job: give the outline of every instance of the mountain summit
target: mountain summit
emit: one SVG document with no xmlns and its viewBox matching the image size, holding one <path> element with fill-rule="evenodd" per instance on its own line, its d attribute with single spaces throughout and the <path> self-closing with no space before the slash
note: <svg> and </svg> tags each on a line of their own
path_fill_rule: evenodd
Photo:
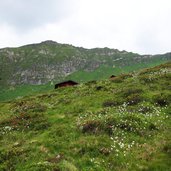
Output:
<svg viewBox="0 0 171 171">
<path fill-rule="evenodd" d="M 166 54 L 162 55 L 140 55 L 136 53 L 128 52 L 124 51 L 120 51 L 116 49 L 102 48 L 87 49 L 66 44 L 61 44 L 51 40 L 47 40 L 38 44 L 31 44 L 16 48 L 6 48 L 0 49 L 0 83 L 1 87 L 11 86 L 12 85 L 14 86 L 24 84 L 38 85 L 45 84 L 49 82 L 58 82 L 69 78 L 81 82 L 92 80 L 96 80 L 106 78 L 113 74 L 115 75 L 126 72 L 139 70 L 138 69 L 150 66 L 154 66 L 165 62 L 171 60 L 171 53 Z"/>
</svg>

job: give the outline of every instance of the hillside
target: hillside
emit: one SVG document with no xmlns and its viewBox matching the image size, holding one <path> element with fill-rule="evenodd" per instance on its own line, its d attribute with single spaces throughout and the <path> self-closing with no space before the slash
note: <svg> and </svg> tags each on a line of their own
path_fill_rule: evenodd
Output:
<svg viewBox="0 0 171 171">
<path fill-rule="evenodd" d="M 67 79 L 73 79 L 79 82 L 86 82 L 86 81 L 103 79 L 107 78 L 112 74 L 119 75 L 117 74 L 138 70 L 145 67 L 154 66 L 165 62 L 171 60 L 171 53 L 166 54 L 162 55 L 140 55 L 132 52 L 120 51 L 116 49 L 102 48 L 87 49 L 66 44 L 62 44 L 52 41 L 46 41 L 41 43 L 28 45 L 17 48 L 8 48 L 0 49 L 0 88 L 15 87 L 19 85 L 34 85 L 53 84 L 62 80 Z"/>
<path fill-rule="evenodd" d="M 131 171 L 135 170 L 148 171 L 170 171 L 171 153 L 171 70 L 171 63 L 167 63 L 156 67 L 147 69 L 135 73 L 123 74 L 110 80 L 109 79 L 82 83 L 77 86 L 64 88 L 48 91 L 44 93 L 0 103 L 0 170 L 9 171 L 9 170 L 26 171 L 40 171 L 44 170 L 51 171 L 112 171 Z"/>
</svg>

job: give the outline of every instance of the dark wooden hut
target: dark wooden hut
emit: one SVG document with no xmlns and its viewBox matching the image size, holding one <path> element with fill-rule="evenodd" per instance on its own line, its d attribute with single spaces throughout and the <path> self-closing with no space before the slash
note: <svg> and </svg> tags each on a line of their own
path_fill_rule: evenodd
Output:
<svg viewBox="0 0 171 171">
<path fill-rule="evenodd" d="M 115 75 L 111 75 L 110 78 L 111 79 L 117 77 Z"/>
<path fill-rule="evenodd" d="M 55 89 L 62 87 L 73 86 L 78 84 L 78 83 L 71 80 L 67 80 L 69 81 L 60 82 L 62 83 L 55 84 Z"/>
</svg>

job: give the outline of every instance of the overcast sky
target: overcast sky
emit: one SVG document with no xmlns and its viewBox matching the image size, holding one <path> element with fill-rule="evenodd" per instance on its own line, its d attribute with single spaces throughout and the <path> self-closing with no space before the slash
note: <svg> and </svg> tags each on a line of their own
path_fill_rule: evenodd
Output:
<svg viewBox="0 0 171 171">
<path fill-rule="evenodd" d="M 102 47 L 107 47 L 136 52 L 142 54 L 153 54 L 171 52 L 171 0 L 0 0 L 0 48 L 7 47 L 15 47 L 32 43 L 38 43 L 47 40 L 53 40 L 62 43 L 67 43 L 87 48 Z"/>
</svg>

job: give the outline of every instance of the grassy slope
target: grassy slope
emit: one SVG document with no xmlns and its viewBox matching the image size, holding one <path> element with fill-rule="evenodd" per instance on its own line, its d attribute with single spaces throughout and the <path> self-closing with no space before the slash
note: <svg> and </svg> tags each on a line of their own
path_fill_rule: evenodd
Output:
<svg viewBox="0 0 171 171">
<path fill-rule="evenodd" d="M 112 75 L 118 75 L 123 73 L 127 73 L 135 71 L 137 71 L 144 68 L 153 67 L 163 63 L 163 61 L 158 59 L 158 60 L 147 63 L 134 64 L 129 66 L 119 67 L 113 66 L 115 67 L 111 67 L 103 65 L 99 67 L 99 68 L 92 72 L 80 71 L 74 73 L 66 77 L 68 78 L 65 79 L 72 79 L 79 82 L 86 82 L 92 80 L 102 80 L 108 78 Z"/>
<path fill-rule="evenodd" d="M 66 77 L 65 80 L 71 80 L 69 79 L 76 81 L 80 83 L 82 83 L 93 80 L 102 80 L 108 78 L 112 75 L 118 75 L 124 73 L 128 73 L 133 71 L 137 71 L 143 68 L 146 68 L 156 66 L 163 63 L 163 60 L 158 59 L 155 61 L 154 59 L 152 62 L 139 64 L 122 67 L 123 68 L 117 67 L 111 67 L 103 65 L 91 72 L 82 71 L 78 71 Z M 8 87 L 0 90 L 0 101 L 5 101 L 12 100 L 16 98 L 20 98 L 20 97 L 32 95 L 36 93 L 46 92 L 46 91 L 51 89 L 55 86 L 54 85 L 46 84 L 44 85 L 22 85 L 9 88 Z"/>
<path fill-rule="evenodd" d="M 2 89 L 0 92 L 0 101 L 8 101 L 10 100 L 22 98 L 23 96 L 27 96 L 35 94 L 37 94 L 48 91 L 49 90 L 53 89 L 53 86 L 49 84 L 45 84 L 47 85 L 24 85 L 8 88 L 6 89 Z"/>
<path fill-rule="evenodd" d="M 25 170 L 29 171 L 50 170 L 71 170 L 69 171 L 80 170 L 86 171 L 95 170 L 112 170 L 125 171 L 129 170 L 170 171 L 171 151 L 171 112 L 171 108 L 170 104 L 171 100 L 171 95 L 170 91 L 171 87 L 171 63 L 154 68 L 145 70 L 137 74 L 127 74 L 119 76 L 111 80 L 104 80 L 96 82 L 91 82 L 74 87 L 63 88 L 32 96 L 8 102 L 0 102 L 0 170 Z"/>
</svg>

